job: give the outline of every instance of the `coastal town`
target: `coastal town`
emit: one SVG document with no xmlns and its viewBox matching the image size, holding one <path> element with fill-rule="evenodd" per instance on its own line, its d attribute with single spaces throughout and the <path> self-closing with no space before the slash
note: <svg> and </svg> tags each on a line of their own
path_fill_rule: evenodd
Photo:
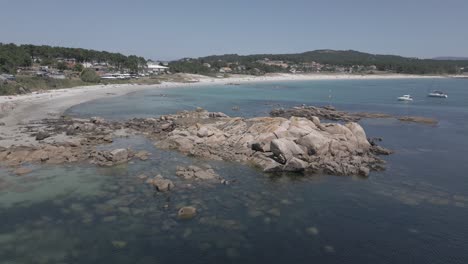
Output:
<svg viewBox="0 0 468 264">
<path fill-rule="evenodd" d="M 132 55 L 127 56 L 119 53 L 112 53 L 100 51 L 44 46 L 5 44 L 0 44 L 0 95 L 22 94 L 41 89 L 45 90 L 97 84 L 119 84 L 124 83 L 147 84 L 155 84 L 168 79 L 185 79 L 169 76 L 176 74 L 192 74 L 216 78 L 226 78 L 234 76 L 265 76 L 269 74 L 309 75 L 328 74 L 353 76 L 360 75 L 366 75 L 411 74 L 468 77 L 468 61 L 429 60 L 382 55 L 376 55 L 353 51 L 318 50 L 299 54 L 257 55 L 249 55 L 243 56 L 235 54 L 182 59 L 169 61 L 158 61 Z"/>
<path fill-rule="evenodd" d="M 7 81 L 13 81 L 16 79 L 16 75 L 24 76 L 50 78 L 55 79 L 62 79 L 79 77 L 79 73 L 85 69 L 89 69 L 95 71 L 100 78 L 104 80 L 127 80 L 132 78 L 136 78 L 170 73 L 167 62 L 158 62 L 148 61 L 146 65 L 139 65 L 138 71 L 134 72 L 127 68 L 117 68 L 108 62 L 98 62 L 96 61 L 79 63 L 75 58 L 55 58 L 56 64 L 52 65 L 41 65 L 41 59 L 36 58 L 31 66 L 25 67 L 18 67 L 16 70 L 16 74 L 10 74 L 4 73 L 0 75 L 0 80 Z"/>
</svg>

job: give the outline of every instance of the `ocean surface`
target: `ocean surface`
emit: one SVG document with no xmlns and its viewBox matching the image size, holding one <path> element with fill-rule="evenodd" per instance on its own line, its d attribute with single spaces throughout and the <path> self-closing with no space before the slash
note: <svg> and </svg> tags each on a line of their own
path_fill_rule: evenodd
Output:
<svg viewBox="0 0 468 264">
<path fill-rule="evenodd" d="M 440 120 L 436 126 L 402 122 L 392 119 L 367 119 L 360 122 L 369 137 L 383 137 L 382 145 L 396 152 L 387 158 L 387 171 L 371 173 L 368 178 L 319 175 L 273 177 L 248 166 L 230 162 L 202 160 L 155 148 L 152 142 L 142 137 L 119 138 L 103 148 L 130 147 L 135 150 L 149 150 L 152 154 L 148 161 L 137 161 L 111 168 L 100 168 L 84 164 L 70 164 L 63 166 L 33 166 L 35 172 L 23 177 L 12 176 L 8 170 L 0 167 L 0 246 L 0 263 L 83 264 L 100 263 L 308 263 L 468 263 L 468 101 L 468 79 L 402 79 L 398 80 L 346 80 L 302 81 L 203 86 L 152 90 L 134 93 L 119 97 L 98 100 L 73 107 L 66 114 L 82 117 L 98 116 L 117 120 L 138 117 L 150 117 L 203 107 L 210 111 L 220 111 L 232 116 L 250 117 L 267 115 L 272 108 L 301 105 L 333 105 L 339 110 L 362 111 L 431 117 Z M 231 181 L 229 185 L 188 182 L 175 177 L 176 165 L 209 164 L 223 177 Z M 143 173 L 152 176 L 158 174 L 173 180 L 177 188 L 168 193 L 158 193 L 136 176 Z M 177 219 L 177 209 L 187 205 L 195 206 L 199 213 L 194 219 L 183 221 Z M 443 90 L 450 96 L 446 99 L 428 98 L 426 94 L 432 90 Z M 395 100 L 404 94 L 411 94 L 415 101 L 408 103 Z"/>
</svg>

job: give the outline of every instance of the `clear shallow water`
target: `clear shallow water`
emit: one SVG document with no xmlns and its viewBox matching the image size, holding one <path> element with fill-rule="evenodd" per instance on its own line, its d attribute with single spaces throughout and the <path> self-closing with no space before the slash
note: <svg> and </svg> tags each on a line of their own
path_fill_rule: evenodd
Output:
<svg viewBox="0 0 468 264">
<path fill-rule="evenodd" d="M 149 141 L 140 137 L 116 140 L 114 146 L 130 146 L 134 149 L 145 149 L 153 153 L 149 162 L 136 161 L 130 164 L 113 168 L 97 168 L 87 165 L 44 167 L 27 176 L 19 177 L 6 176 L 0 192 L 0 258 L 6 263 L 242 263 L 311 263 L 466 263 L 468 259 L 468 183 L 466 174 L 468 162 L 465 152 L 468 148 L 468 80 L 443 79 L 439 80 L 389 80 L 286 82 L 233 86 L 214 86 L 147 91 L 116 98 L 100 100 L 77 106 L 69 110 L 69 114 L 83 116 L 101 116 L 114 119 L 151 116 L 200 107 L 233 115 L 249 116 L 264 115 L 273 107 L 295 105 L 304 103 L 321 105 L 330 103 L 342 110 L 382 112 L 403 115 L 419 115 L 439 118 L 441 123 L 437 127 L 386 120 L 364 120 L 362 124 L 370 137 L 384 137 L 383 145 L 397 152 L 387 158 L 388 170 L 373 174 L 367 179 L 315 175 L 304 177 L 295 176 L 274 178 L 248 167 L 234 163 L 197 160 L 174 152 L 155 149 Z M 208 185 L 180 180 L 174 175 L 176 165 L 210 163 L 221 176 L 235 182 L 230 185 Z M 136 176 L 141 173 L 152 175 L 161 174 L 175 181 L 176 189 L 167 194 L 156 193 Z M 189 221 L 176 220 L 177 209 L 185 205 L 195 205 L 199 210 L 199 216 Z M 442 89 L 450 95 L 447 100 L 425 98 L 428 90 Z M 395 98 L 408 92 L 416 98 L 412 104 L 398 103 Z M 232 106 L 239 106 L 240 111 L 233 111 Z"/>
</svg>

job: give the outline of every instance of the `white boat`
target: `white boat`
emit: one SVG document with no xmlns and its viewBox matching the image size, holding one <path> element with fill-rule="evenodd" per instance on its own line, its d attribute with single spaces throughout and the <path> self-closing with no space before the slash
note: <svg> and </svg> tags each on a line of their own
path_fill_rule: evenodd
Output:
<svg viewBox="0 0 468 264">
<path fill-rule="evenodd" d="M 413 101 L 413 97 L 412 99 L 411 95 L 403 95 L 403 96 L 396 98 L 400 101 Z"/>
<path fill-rule="evenodd" d="M 443 98 L 447 98 L 448 96 L 448 95 L 440 91 L 434 91 L 428 94 L 429 97 Z"/>
</svg>

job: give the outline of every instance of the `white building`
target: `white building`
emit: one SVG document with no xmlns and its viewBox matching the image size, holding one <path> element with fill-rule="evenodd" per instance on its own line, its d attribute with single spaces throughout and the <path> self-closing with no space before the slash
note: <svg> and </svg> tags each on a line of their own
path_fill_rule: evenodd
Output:
<svg viewBox="0 0 468 264">
<path fill-rule="evenodd" d="M 148 62 L 147 67 L 149 73 L 154 73 L 156 74 L 160 73 L 164 73 L 168 71 L 169 67 L 159 65 L 159 64 L 152 62 Z"/>
</svg>

